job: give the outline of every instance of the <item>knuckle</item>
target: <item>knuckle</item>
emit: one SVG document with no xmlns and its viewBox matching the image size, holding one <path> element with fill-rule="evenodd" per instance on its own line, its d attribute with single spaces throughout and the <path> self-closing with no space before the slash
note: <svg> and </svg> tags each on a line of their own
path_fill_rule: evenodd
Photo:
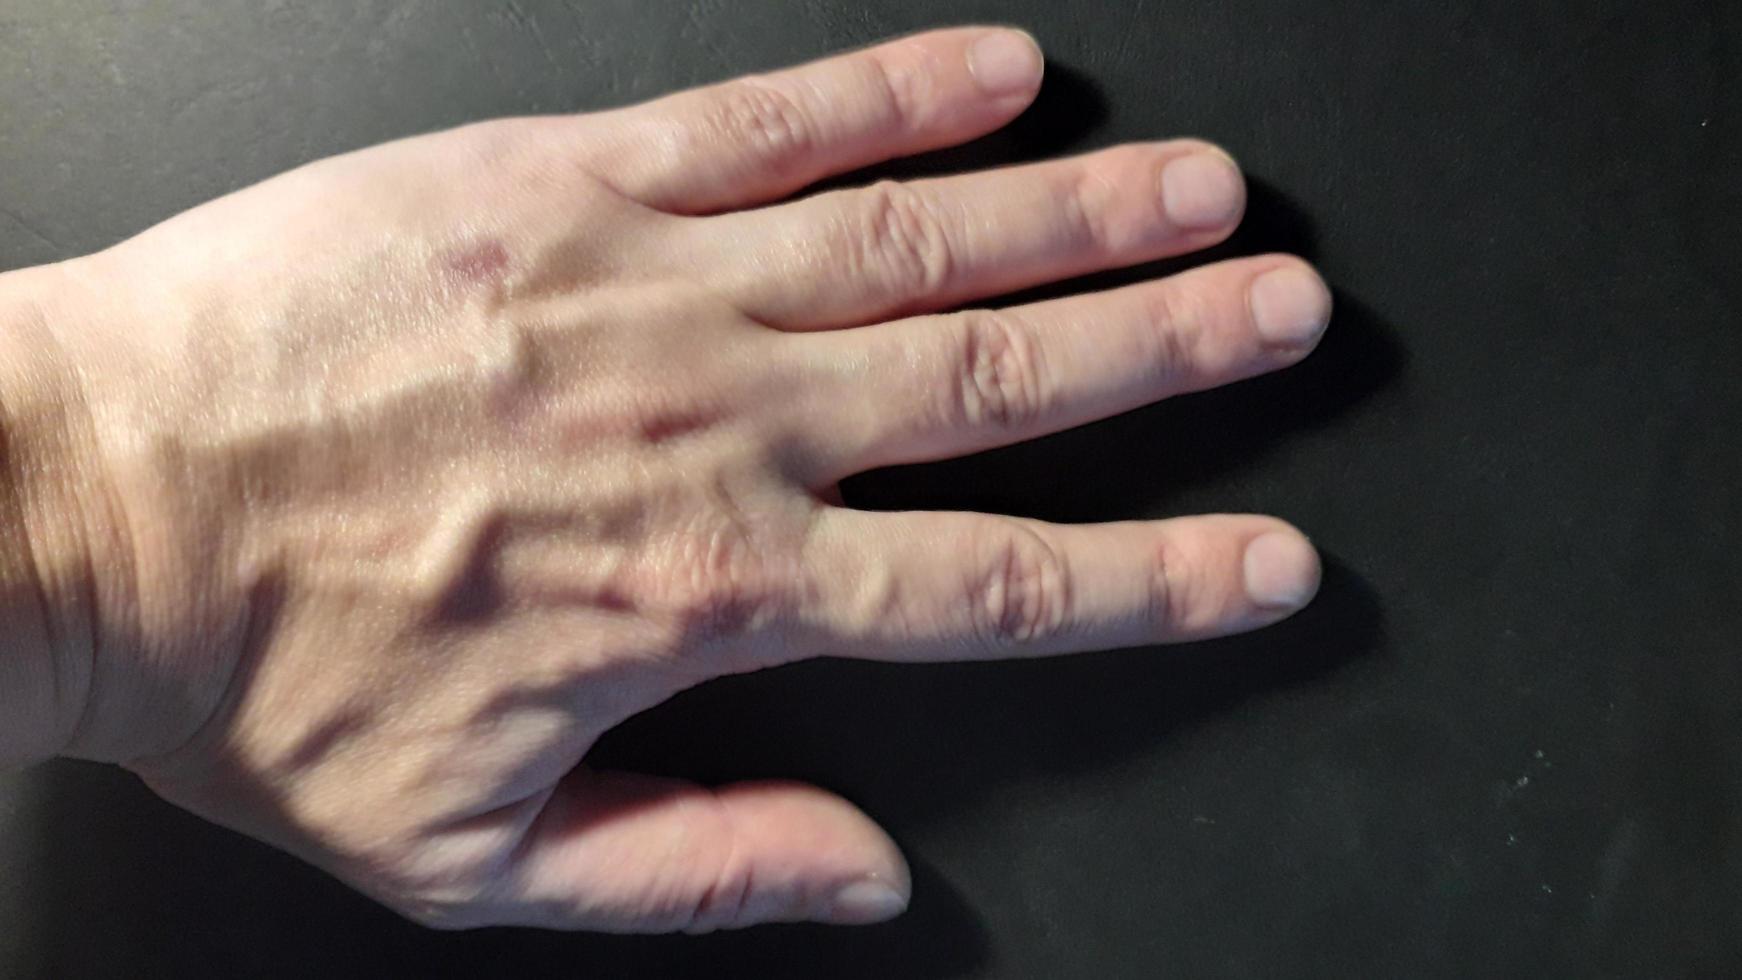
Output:
<svg viewBox="0 0 1742 980">
<path fill-rule="evenodd" d="M 690 905 L 683 916 L 682 931 L 693 934 L 700 934 L 743 923 L 747 917 L 752 880 L 748 867 L 741 862 L 730 862 L 716 874 L 713 881 Z"/>
<path fill-rule="evenodd" d="M 1139 210 L 1131 207 L 1133 181 L 1126 176 L 1135 170 L 1134 160 L 1143 155 L 1136 147 L 1121 147 L 1106 151 L 1084 162 L 1075 177 L 1066 183 L 1061 193 L 1067 231 L 1076 245 L 1091 252 L 1108 253 L 1125 251 L 1137 246 L 1147 222 L 1140 220 Z"/>
<path fill-rule="evenodd" d="M 1151 554 L 1147 614 L 1148 625 L 1155 636 L 1166 636 L 1181 632 L 1188 628 L 1190 592 L 1189 583 L 1189 565 L 1182 549 L 1163 539 L 1152 548 Z"/>
<path fill-rule="evenodd" d="M 1018 523 L 991 549 L 979 580 L 973 583 L 970 609 L 976 614 L 980 637 L 992 650 L 1001 651 L 1037 646 L 1062 634 L 1069 623 L 1072 592 L 1069 570 L 1062 556 L 1037 532 Z"/>
<path fill-rule="evenodd" d="M 957 376 L 952 387 L 954 414 L 968 427 L 989 427 L 1002 430 L 1021 430 L 1045 411 L 1047 398 L 1044 370 L 1033 335 L 1004 312 L 985 310 L 962 315 L 961 349 L 957 359 Z"/>
<path fill-rule="evenodd" d="M 574 192 L 584 170 L 577 166 L 567 131 L 553 121 L 532 117 L 508 117 L 469 123 L 435 137 L 443 140 L 445 162 L 454 169 L 441 175 L 448 180 L 462 179 L 469 185 L 521 195 L 536 195 L 551 191 Z"/>
<path fill-rule="evenodd" d="M 923 58 L 923 50 L 916 47 L 867 58 L 870 90 L 874 92 L 883 116 L 892 131 L 919 128 L 927 107 L 937 102 L 937 83 L 935 70 Z"/>
<path fill-rule="evenodd" d="M 661 574 L 664 601 L 676 625 L 680 648 L 692 650 L 729 646 L 745 638 L 770 632 L 787 618 L 792 602 L 791 588 L 779 573 L 779 564 L 763 553 L 759 543 L 735 523 L 726 521 L 715 527 L 684 536 Z"/>
<path fill-rule="evenodd" d="M 793 97 L 771 84 L 753 79 L 746 79 L 724 86 L 713 108 L 714 124 L 710 129 L 734 144 L 747 147 L 767 164 L 779 169 L 804 158 L 815 144 L 816 138 L 811 119 Z"/>
<path fill-rule="evenodd" d="M 863 191 L 864 216 L 859 223 L 860 237 L 854 258 L 865 270 L 887 276 L 895 289 L 911 297 L 923 297 L 937 293 L 949 278 L 952 264 L 948 237 L 929 197 L 905 183 L 885 180 Z"/>
<path fill-rule="evenodd" d="M 1201 294 L 1178 284 L 1163 282 L 1151 292 L 1144 305 L 1145 329 L 1139 333 L 1148 341 L 1146 355 L 1157 376 L 1172 381 L 1182 381 L 1198 374 L 1198 349 L 1205 322 L 1211 314 L 1210 305 Z"/>
<path fill-rule="evenodd" d="M 499 169 L 505 164 L 517 161 L 529 148 L 537 145 L 538 130 L 534 122 L 526 118 L 509 117 L 468 123 L 454 131 L 456 142 L 468 152 L 473 162 L 483 170 Z"/>
<path fill-rule="evenodd" d="M 645 883 L 629 904 L 636 919 L 666 930 L 698 934 L 746 923 L 755 878 L 750 857 L 738 843 L 737 832 L 725 806 L 711 793 L 695 789 L 670 801 L 668 815 L 679 827 L 672 836 L 683 843 L 648 868 Z"/>
</svg>

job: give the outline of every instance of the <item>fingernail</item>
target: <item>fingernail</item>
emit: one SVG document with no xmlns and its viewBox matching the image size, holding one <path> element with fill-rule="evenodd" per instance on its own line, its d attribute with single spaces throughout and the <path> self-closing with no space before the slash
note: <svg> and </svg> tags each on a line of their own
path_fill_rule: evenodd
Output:
<svg viewBox="0 0 1742 980">
<path fill-rule="evenodd" d="M 1037 87 L 1043 66 L 1043 57 L 1037 42 L 1025 32 L 1013 30 L 999 30 L 985 35 L 974 42 L 968 50 L 968 65 L 970 73 L 986 95 L 997 97 L 1008 96 L 1031 91 Z"/>
<path fill-rule="evenodd" d="M 1324 331 L 1330 316 L 1332 300 L 1328 289 L 1317 275 L 1303 268 L 1290 265 L 1261 274 L 1249 287 L 1250 309 L 1256 329 L 1265 340 L 1274 345 L 1298 348 L 1312 346 Z"/>
<path fill-rule="evenodd" d="M 830 921 L 841 924 L 869 924 L 885 921 L 903 912 L 908 904 L 908 898 L 889 884 L 879 879 L 867 878 L 848 884 L 834 895 L 829 917 Z"/>
<path fill-rule="evenodd" d="M 1295 533 L 1277 531 L 1263 534 L 1250 542 L 1245 551 L 1243 569 L 1247 593 L 1252 602 L 1261 607 L 1278 610 L 1291 610 L 1304 606 L 1317 591 L 1320 579 L 1320 565 L 1317 554 L 1305 538 Z"/>
<path fill-rule="evenodd" d="M 1214 150 L 1203 150 L 1171 159 L 1162 167 L 1160 178 L 1163 206 L 1170 222 L 1177 228 L 1184 230 L 1201 230 L 1223 227 L 1234 221 L 1243 207 L 1243 181 L 1237 168 L 1228 157 Z"/>
</svg>

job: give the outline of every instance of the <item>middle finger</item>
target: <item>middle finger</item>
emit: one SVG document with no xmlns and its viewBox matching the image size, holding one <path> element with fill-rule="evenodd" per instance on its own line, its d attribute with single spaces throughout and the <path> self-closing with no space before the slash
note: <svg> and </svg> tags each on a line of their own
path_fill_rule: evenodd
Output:
<svg viewBox="0 0 1742 980">
<path fill-rule="evenodd" d="M 867 469 L 961 455 L 1066 429 L 1185 392 L 1210 388 L 1293 364 L 1313 349 L 1330 315 L 1331 294 L 1316 273 L 1298 258 L 1276 255 L 1230 260 L 1122 288 L 1000 310 L 978 309 L 792 339 L 807 350 L 806 362 L 822 381 L 815 388 L 831 396 L 805 404 L 800 431 L 809 483 L 820 486 Z"/>
</svg>

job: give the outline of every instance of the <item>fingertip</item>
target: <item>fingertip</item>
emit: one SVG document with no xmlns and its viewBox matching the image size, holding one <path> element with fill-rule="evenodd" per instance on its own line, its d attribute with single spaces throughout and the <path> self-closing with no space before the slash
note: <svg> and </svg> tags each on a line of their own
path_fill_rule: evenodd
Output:
<svg viewBox="0 0 1742 980">
<path fill-rule="evenodd" d="M 1309 264 L 1291 256 L 1276 266 L 1258 275 L 1248 286 L 1248 304 L 1253 326 L 1265 343 L 1276 348 L 1303 352 L 1315 346 L 1327 328 L 1332 313 L 1333 299 L 1330 289 L 1318 272 Z"/>
<path fill-rule="evenodd" d="M 1038 91 L 1044 71 L 1044 56 L 1037 40 L 1027 31 L 1014 28 L 995 28 L 988 31 L 969 44 L 966 55 L 969 74 L 985 95 L 997 99 L 1017 97 L 1032 98 Z"/>
<path fill-rule="evenodd" d="M 1228 152 L 1214 144 L 1195 139 L 1178 141 L 1164 147 L 1168 153 L 1159 173 L 1159 189 L 1163 210 L 1169 223 L 1178 231 L 1231 233 L 1243 217 L 1247 200 L 1245 178 L 1238 164 Z"/>
<path fill-rule="evenodd" d="M 761 780 L 722 787 L 720 799 L 739 814 L 750 848 L 763 856 L 757 877 L 788 897 L 784 901 L 771 896 L 766 913 L 736 924 L 797 918 L 836 925 L 861 925 L 887 921 L 906 909 L 911 893 L 911 872 L 898 846 L 880 826 L 850 801 L 809 784 L 784 780 Z"/>
<path fill-rule="evenodd" d="M 1292 528 L 1280 528 L 1262 533 L 1247 543 L 1242 562 L 1245 590 L 1250 601 L 1259 608 L 1272 612 L 1291 613 L 1307 605 L 1317 593 L 1322 578 L 1322 565 L 1317 551 L 1303 534 Z"/>
<path fill-rule="evenodd" d="M 856 852 L 864 872 L 860 878 L 848 881 L 836 889 L 820 921 L 846 925 L 872 924 L 889 920 L 903 913 L 911 900 L 912 882 L 911 870 L 899 847 L 883 828 L 857 807 L 840 797 L 825 793 L 838 808 L 839 816 L 850 843 L 843 848 L 850 853 Z"/>
<path fill-rule="evenodd" d="M 868 925 L 890 920 L 904 912 L 910 900 L 910 887 L 874 875 L 847 884 L 835 892 L 832 901 L 818 921 L 839 925 Z"/>
</svg>

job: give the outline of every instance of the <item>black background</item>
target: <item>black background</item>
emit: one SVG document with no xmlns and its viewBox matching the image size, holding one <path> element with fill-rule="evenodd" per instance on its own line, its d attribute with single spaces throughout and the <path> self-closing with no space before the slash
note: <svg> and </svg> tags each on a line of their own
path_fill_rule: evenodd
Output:
<svg viewBox="0 0 1742 980">
<path fill-rule="evenodd" d="M 955 170 L 1182 133 L 1217 139 L 1239 156 L 1256 182 L 1247 227 L 1223 254 L 1287 248 L 1315 260 L 1338 290 L 1338 313 L 1322 350 L 1296 370 L 968 461 L 867 476 L 847 488 L 861 506 L 975 507 L 1074 521 L 1251 508 L 1298 522 L 1333 558 L 1322 599 L 1297 621 L 1239 641 L 1026 663 L 922 668 L 819 662 L 705 686 L 635 721 L 599 749 L 614 762 L 715 780 L 767 774 L 808 777 L 852 797 L 891 829 L 916 866 L 914 907 L 896 923 L 856 931 L 784 926 L 693 939 L 419 930 L 283 856 L 168 808 L 120 771 L 67 763 L 0 779 L 0 975 L 37 976 L 441 975 L 750 977 L 1687 976 L 1733 972 L 1742 951 L 1742 570 L 1742 245 L 1742 6 L 1733 2 L 1228 2 L 575 0 L 567 3 L 0 0 L 0 267 L 26 266 L 99 248 L 202 200 L 331 152 L 491 115 L 609 106 L 930 25 L 985 19 L 1029 26 L 1050 51 L 1050 80 L 1037 108 L 1003 135 L 889 172 Z"/>
</svg>

